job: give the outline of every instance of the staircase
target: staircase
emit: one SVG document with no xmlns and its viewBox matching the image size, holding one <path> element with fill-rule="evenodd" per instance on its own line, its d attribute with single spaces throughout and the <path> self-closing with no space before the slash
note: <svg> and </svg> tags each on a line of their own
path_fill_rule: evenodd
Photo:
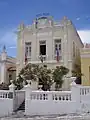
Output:
<svg viewBox="0 0 90 120">
<path fill-rule="evenodd" d="M 18 111 L 25 111 L 25 99 L 23 102 L 17 110 Z"/>
</svg>

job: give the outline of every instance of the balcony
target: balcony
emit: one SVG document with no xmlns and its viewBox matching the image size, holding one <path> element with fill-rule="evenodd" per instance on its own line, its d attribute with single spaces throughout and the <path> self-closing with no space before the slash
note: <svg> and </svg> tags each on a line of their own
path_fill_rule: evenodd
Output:
<svg viewBox="0 0 90 120">
<path fill-rule="evenodd" d="M 39 60 L 42 62 L 47 60 L 47 55 L 39 55 Z"/>
</svg>

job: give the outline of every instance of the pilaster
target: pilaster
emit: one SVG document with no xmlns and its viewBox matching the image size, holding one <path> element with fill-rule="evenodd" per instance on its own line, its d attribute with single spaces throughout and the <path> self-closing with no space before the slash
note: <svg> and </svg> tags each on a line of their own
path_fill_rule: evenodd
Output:
<svg viewBox="0 0 90 120">
<path fill-rule="evenodd" d="M 6 61 L 7 55 L 5 46 L 4 45 L 3 50 L 1 54 L 1 70 L 0 83 L 5 83 L 6 81 L 6 71 L 7 73 L 6 65 Z"/>
</svg>

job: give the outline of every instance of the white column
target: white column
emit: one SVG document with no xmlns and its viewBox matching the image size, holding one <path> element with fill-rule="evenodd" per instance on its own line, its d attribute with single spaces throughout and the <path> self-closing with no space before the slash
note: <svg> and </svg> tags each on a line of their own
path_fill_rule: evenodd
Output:
<svg viewBox="0 0 90 120">
<path fill-rule="evenodd" d="M 68 38 L 67 31 L 68 33 L 67 28 L 66 22 L 64 25 L 64 39 L 63 43 L 64 41 L 63 46 L 64 44 L 63 48 L 64 54 L 63 53 L 64 57 L 64 63 L 65 67 L 69 68 L 68 67 Z"/>
<path fill-rule="evenodd" d="M 27 80 L 28 84 L 25 86 L 24 86 L 26 93 L 25 100 L 31 99 L 30 98 L 31 86 L 31 84 L 30 86 L 31 80 Z"/>
<path fill-rule="evenodd" d="M 3 46 L 3 50 L 1 54 L 1 68 L 0 73 L 1 71 L 0 81 L 1 83 L 5 83 L 6 81 L 6 59 L 7 57 L 6 48 L 7 47 Z"/>
<path fill-rule="evenodd" d="M 13 80 L 11 80 L 11 85 L 9 86 L 9 90 L 13 95 L 13 99 L 12 97 L 13 101 L 13 113 L 16 109 L 16 99 L 15 90 L 16 86 L 13 84 Z"/>
<path fill-rule="evenodd" d="M 71 100 L 75 102 L 76 102 L 77 106 L 80 105 L 80 86 L 78 85 L 73 81 L 71 84 Z"/>
<path fill-rule="evenodd" d="M 6 81 L 6 64 L 4 60 L 2 63 L 1 61 L 1 77 L 0 75 L 1 79 L 0 77 L 1 82 L 0 80 L 1 83 L 5 83 Z"/>
<path fill-rule="evenodd" d="M 31 80 L 27 80 L 28 83 L 25 87 L 25 115 L 29 115 L 30 109 L 31 97 L 31 91 L 32 93 L 31 88 L 31 84 L 30 86 Z"/>
<path fill-rule="evenodd" d="M 68 64 L 68 30 L 67 21 L 68 21 L 66 17 L 65 16 L 63 21 L 64 29 L 64 33 L 63 31 L 64 36 L 62 37 L 64 37 L 63 44 L 63 63 L 64 61 L 63 65 L 67 68 L 69 67 Z M 67 90 L 69 89 L 69 80 L 66 78 L 65 78 L 63 87 L 64 85 L 66 91 Z"/>
</svg>

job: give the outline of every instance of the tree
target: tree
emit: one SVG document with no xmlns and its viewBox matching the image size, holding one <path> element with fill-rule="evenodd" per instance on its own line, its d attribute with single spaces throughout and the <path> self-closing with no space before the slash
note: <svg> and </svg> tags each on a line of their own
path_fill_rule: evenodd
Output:
<svg viewBox="0 0 90 120">
<path fill-rule="evenodd" d="M 48 66 L 45 65 L 43 66 L 41 66 L 39 72 L 38 77 L 40 81 L 39 80 L 39 85 L 40 83 L 43 87 L 41 88 L 45 91 L 50 90 L 51 84 L 52 86 L 52 81 L 51 77 L 52 73 L 52 70 L 46 67 Z"/>
<path fill-rule="evenodd" d="M 20 72 L 18 76 L 18 78 L 15 82 L 15 84 L 19 90 L 20 89 L 23 87 L 23 82 L 24 80 L 26 84 L 26 80 L 36 80 L 36 76 L 38 77 L 39 81 L 38 85 L 39 84 L 42 85 L 42 89 L 45 91 L 50 90 L 51 85 L 53 84 L 53 79 L 55 83 L 56 81 L 56 88 L 57 90 L 62 86 L 63 80 L 62 81 L 63 76 L 67 74 L 69 70 L 66 68 L 62 66 L 59 67 L 59 66 L 54 69 L 53 73 L 51 68 L 50 70 L 46 65 L 44 65 L 40 66 L 35 64 L 27 64 Z"/>
<path fill-rule="evenodd" d="M 17 89 L 21 89 L 23 87 L 23 83 L 24 81 L 27 85 L 27 81 L 25 80 L 36 80 L 36 75 L 38 75 L 39 70 L 39 66 L 34 64 L 28 63 L 30 64 L 28 64 L 23 68 L 21 70 L 18 76 L 18 78 L 15 82 L 14 80 L 14 83 L 17 87 Z"/>
<path fill-rule="evenodd" d="M 81 64 L 80 57 L 77 57 L 75 60 L 74 66 L 72 72 L 72 76 L 77 78 L 76 79 L 76 81 L 75 79 L 76 84 L 81 84 L 81 77 L 83 74 L 81 72 Z"/>
<path fill-rule="evenodd" d="M 18 76 L 18 78 L 14 84 L 16 85 L 18 89 L 21 89 L 23 86 L 23 80 L 26 84 L 27 83 L 26 80 L 36 80 L 36 76 L 37 76 L 39 80 L 39 84 L 42 84 L 42 89 L 46 91 L 47 90 L 49 90 L 52 82 L 51 81 L 51 69 L 48 69 L 46 65 L 42 66 L 41 66 L 34 64 L 27 64 L 20 72 Z"/>
<path fill-rule="evenodd" d="M 58 90 L 62 87 L 63 81 L 64 74 L 65 76 L 69 71 L 69 69 L 63 66 L 58 66 L 54 69 L 53 74 L 53 79 L 56 84 L 55 86 L 56 90 Z"/>
<path fill-rule="evenodd" d="M 0 84 L 0 90 L 9 90 L 9 85 L 4 83 Z"/>
</svg>

